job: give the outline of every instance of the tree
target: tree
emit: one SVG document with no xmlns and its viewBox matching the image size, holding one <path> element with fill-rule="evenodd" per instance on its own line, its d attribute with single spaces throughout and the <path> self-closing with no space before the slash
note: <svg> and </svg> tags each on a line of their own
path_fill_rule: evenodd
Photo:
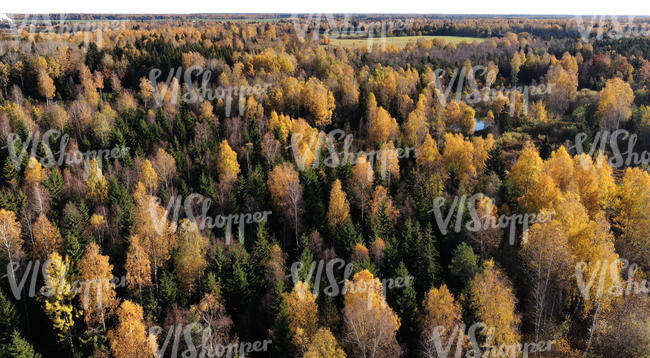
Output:
<svg viewBox="0 0 650 358">
<path fill-rule="evenodd" d="M 527 142 L 524 146 L 517 161 L 511 171 L 513 185 L 519 194 L 518 201 L 524 208 L 530 212 L 534 212 L 539 211 L 544 208 L 551 208 L 561 199 L 561 193 L 555 184 L 555 182 L 548 174 L 543 171 L 543 162 L 532 142 Z"/>
<path fill-rule="evenodd" d="M 147 358 L 154 357 L 154 353 L 150 344 L 150 339 L 147 335 L 146 331 L 146 327 L 143 321 L 143 311 L 141 306 L 128 300 L 124 300 L 117 310 L 117 318 L 119 323 L 115 329 L 108 332 L 108 336 L 110 343 L 111 353 L 117 358 Z"/>
<path fill-rule="evenodd" d="M 471 180 L 475 179 L 477 172 L 477 168 L 474 163 L 474 145 L 469 141 L 464 139 L 463 135 L 459 133 L 454 134 L 448 133 L 444 135 L 445 146 L 442 158 L 442 165 L 444 170 L 448 173 L 454 168 L 458 171 L 460 178 L 461 185 L 465 186 L 470 184 Z"/>
<path fill-rule="evenodd" d="M 476 312 L 480 321 L 486 324 L 490 328 L 495 328 L 492 336 L 494 339 L 493 344 L 497 346 L 504 344 L 510 345 L 519 343 L 520 336 L 518 327 L 520 320 L 515 311 L 516 303 L 517 302 L 512 285 L 506 276 L 495 265 L 492 258 L 484 263 L 483 267 L 483 271 L 477 274 L 470 283 L 471 305 Z"/>
<path fill-rule="evenodd" d="M 334 97 L 331 91 L 320 82 L 317 78 L 311 77 L 304 85 L 302 89 L 301 95 L 305 109 L 309 112 L 314 119 L 314 125 L 319 128 L 323 128 L 330 124 L 332 115 L 335 105 Z"/>
<path fill-rule="evenodd" d="M 334 228 L 346 222 L 349 218 L 349 204 L 346 198 L 346 194 L 342 189 L 341 181 L 337 178 L 333 185 L 330 193 L 330 197 L 328 213 L 328 223 L 330 227 Z"/>
<path fill-rule="evenodd" d="M 33 346 L 28 342 L 22 338 L 17 330 L 14 330 L 12 336 L 12 340 L 10 344 L 7 348 L 7 352 L 9 357 L 16 358 L 40 358 L 41 354 L 35 353 Z"/>
<path fill-rule="evenodd" d="M 648 234 L 650 230 L 650 174 L 638 168 L 627 168 L 624 175 L 622 185 L 618 186 L 617 199 L 614 204 L 616 215 L 613 220 L 614 227 L 620 230 L 621 234 L 616 243 L 617 248 L 623 257 L 629 258 L 629 260 L 642 264 L 645 270 L 650 269 L 650 258 L 648 258 L 647 251 L 650 246 L 650 238 Z"/>
<path fill-rule="evenodd" d="M 176 178 L 177 174 L 176 169 L 176 162 L 173 156 L 169 155 L 163 148 L 158 148 L 156 155 L 152 161 L 152 165 L 157 174 L 158 178 L 163 182 L 167 191 L 169 191 L 169 185 L 172 180 Z"/>
<path fill-rule="evenodd" d="M 42 96 L 46 98 L 47 104 L 49 107 L 49 102 L 54 96 L 56 89 L 52 80 L 46 70 L 40 69 L 38 73 L 38 85 L 39 91 Z"/>
<path fill-rule="evenodd" d="M 525 266 L 528 279 L 532 287 L 530 292 L 534 322 L 535 339 L 537 340 L 545 325 L 548 317 L 552 317 L 554 312 L 550 312 L 549 306 L 555 299 L 554 295 L 561 295 L 563 290 L 569 283 L 573 258 L 569 250 L 567 234 L 560 223 L 553 221 L 544 223 L 537 223 L 530 229 L 522 245 L 521 255 Z"/>
<path fill-rule="evenodd" d="M 289 327 L 293 336 L 293 342 L 301 350 L 306 351 L 313 336 L 318 328 L 318 307 L 316 301 L 316 295 L 312 293 L 309 283 L 298 281 L 295 285 L 291 293 L 283 295 L 286 302 L 289 321 Z"/>
<path fill-rule="evenodd" d="M 178 236 L 178 243 L 177 270 L 181 286 L 191 294 L 196 290 L 200 278 L 208 263 L 205 257 L 205 253 L 209 244 L 208 239 L 201 234 L 196 223 L 183 218 L 179 226 Z"/>
<path fill-rule="evenodd" d="M 387 182 L 390 187 L 391 178 L 399 179 L 400 175 L 399 161 L 398 157 L 398 153 L 394 146 L 393 142 L 389 142 L 384 144 L 379 152 L 378 159 L 378 170 L 383 181 Z"/>
<path fill-rule="evenodd" d="M 354 275 L 353 281 L 346 281 L 345 305 L 343 310 L 346 341 L 350 344 L 351 348 L 355 355 L 372 358 L 377 357 L 393 357 L 401 355 L 401 349 L 396 339 L 396 333 L 400 326 L 400 319 L 387 304 L 382 294 L 382 284 L 366 269 Z"/>
<path fill-rule="evenodd" d="M 138 181 L 144 184 L 148 194 L 153 195 L 158 191 L 159 184 L 159 179 L 157 174 L 153 167 L 151 162 L 147 158 L 141 163 L 139 174 Z"/>
<path fill-rule="evenodd" d="M 462 284 L 466 283 L 470 279 L 479 271 L 479 256 L 475 254 L 471 247 L 464 242 L 463 242 L 454 249 L 452 256 L 451 263 L 449 267 L 450 272 L 457 281 Z"/>
<path fill-rule="evenodd" d="M 468 136 L 474 132 L 475 126 L 475 110 L 462 101 L 458 103 L 452 100 L 447 106 L 444 111 L 447 126 L 455 129 Z"/>
<path fill-rule="evenodd" d="M 427 133 L 423 143 L 419 148 L 416 160 L 418 167 L 422 168 L 426 174 L 431 175 L 435 172 L 439 170 L 441 157 L 436 143 L 431 136 Z"/>
<path fill-rule="evenodd" d="M 472 244 L 477 247 L 482 261 L 485 256 L 485 252 L 492 253 L 496 251 L 501 243 L 502 235 L 502 229 L 496 225 L 499 219 L 495 205 L 492 199 L 484 195 L 480 194 L 475 202 L 469 205 L 473 205 L 472 222 L 473 228 L 478 230 L 469 230 L 468 235 Z"/>
<path fill-rule="evenodd" d="M 361 201 L 361 206 L 362 216 L 361 221 L 364 222 L 364 214 L 366 203 L 366 197 L 368 196 L 374 180 L 374 173 L 372 167 L 366 158 L 364 153 L 358 160 L 352 170 L 352 182 L 351 184 L 352 190 L 357 199 Z"/>
<path fill-rule="evenodd" d="M 21 228 L 16 219 L 15 213 L 11 211 L 0 209 L 0 237 L 1 243 L 4 249 L 2 254 L 6 253 L 11 269 L 11 275 L 14 275 L 13 267 L 14 260 L 17 260 L 22 254 L 22 250 L 23 240 L 21 236 Z"/>
<path fill-rule="evenodd" d="M 410 113 L 404 128 L 405 135 L 407 142 L 417 148 L 425 140 L 425 136 L 429 134 L 429 124 L 427 123 L 426 108 L 428 104 L 425 95 L 420 94 L 417 105 L 415 110 Z"/>
<path fill-rule="evenodd" d="M 226 183 L 232 183 L 236 180 L 237 176 L 240 172 L 240 168 L 237 159 L 237 154 L 233 151 L 229 145 L 227 140 L 223 140 L 219 145 L 219 155 L 217 161 L 217 170 L 219 174 L 219 181 Z"/>
<path fill-rule="evenodd" d="M 63 242 L 62 238 L 57 228 L 53 226 L 44 214 L 41 214 L 37 220 L 33 225 L 34 245 L 33 257 L 44 262 L 51 254 L 60 250 Z"/>
<path fill-rule="evenodd" d="M 600 92 L 600 99 L 596 115 L 601 118 L 601 129 L 611 132 L 618 129 L 621 121 L 627 120 L 631 114 L 631 106 L 634 99 L 634 93 L 628 83 L 616 77 L 607 81 L 605 86 Z"/>
<path fill-rule="evenodd" d="M 231 344 L 237 344 L 239 338 L 232 333 L 233 327 L 233 322 L 231 318 L 227 313 L 225 307 L 221 304 L 219 294 L 217 289 L 214 286 L 210 292 L 206 293 L 199 303 L 191 307 L 191 312 L 196 314 L 199 323 L 206 329 L 204 332 L 209 332 L 208 339 L 208 345 L 206 352 L 208 356 L 212 355 L 216 356 L 216 348 L 220 345 L 225 347 Z"/>
<path fill-rule="evenodd" d="M 99 167 L 97 159 L 92 159 L 89 161 L 88 174 L 86 181 L 85 192 L 88 199 L 97 203 L 105 201 L 107 197 L 108 193 L 108 185 L 107 181 L 103 175 L 100 167 Z"/>
<path fill-rule="evenodd" d="M 106 320 L 109 315 L 112 314 L 119 301 L 116 297 L 115 289 L 111 284 L 113 266 L 109 262 L 109 257 L 99 254 L 99 246 L 94 243 L 90 243 L 86 248 L 84 255 L 78 264 L 80 277 L 85 286 L 81 290 L 80 300 L 84 311 L 84 318 L 89 328 L 93 328 L 97 323 L 101 323 L 104 330 L 106 329 Z"/>
<path fill-rule="evenodd" d="M 452 345 L 447 346 L 448 342 L 455 340 L 457 335 L 464 334 L 463 330 L 464 326 L 462 319 L 462 309 L 460 304 L 455 300 L 453 295 L 448 290 L 446 285 L 443 285 L 439 288 L 432 288 L 427 292 L 422 304 L 424 313 L 421 323 L 421 345 L 424 357 L 429 357 L 442 356 L 444 353 L 438 350 L 442 347 L 449 348 L 449 352 L 457 352 L 457 356 L 462 351 L 466 338 L 458 339 L 459 344 L 455 345 L 455 349 L 452 349 Z"/>
<path fill-rule="evenodd" d="M 563 55 L 562 62 L 557 62 L 551 65 L 546 75 L 546 82 L 554 85 L 548 95 L 548 104 L 559 114 L 563 114 L 569 106 L 570 102 L 575 98 L 578 86 L 578 66 L 576 60 L 568 52 Z"/>
<path fill-rule="evenodd" d="M 143 184 L 138 182 L 134 195 L 135 207 L 134 230 L 133 234 L 138 236 L 141 240 L 142 246 L 149 258 L 153 270 L 156 289 L 158 284 L 157 271 L 170 257 L 171 250 L 176 247 L 176 237 L 173 233 L 175 230 L 175 225 L 169 222 L 167 218 L 167 211 L 157 203 L 156 198 L 147 194 Z"/>
<path fill-rule="evenodd" d="M 384 143 L 393 138 L 396 138 L 399 133 L 399 129 L 396 121 L 383 107 L 379 107 L 376 115 L 370 125 L 370 136 L 369 140 L 372 145 L 376 145 Z"/>
<path fill-rule="evenodd" d="M 295 231 L 296 245 L 298 245 L 298 215 L 301 210 L 302 196 L 302 187 L 299 178 L 298 173 L 291 164 L 285 163 L 276 165 L 270 174 L 267 182 L 272 199 L 275 206 L 284 212 L 284 216 L 289 220 L 293 219 Z"/>
<path fill-rule="evenodd" d="M 71 331 L 74 324 L 74 318 L 72 300 L 76 294 L 69 280 L 70 261 L 67 255 L 64 261 L 58 253 L 54 252 L 48 258 L 45 275 L 45 286 L 41 291 L 45 290 L 45 312 L 52 322 L 53 327 L 61 341 L 68 339 L 73 356 L 74 354 L 74 348 Z"/>
<path fill-rule="evenodd" d="M 125 268 L 127 275 L 126 285 L 133 293 L 137 287 L 139 294 L 140 300 L 142 303 L 142 288 L 152 286 L 151 273 L 151 264 L 144 248 L 141 246 L 139 236 L 134 235 L 129 238 L 130 244 L 126 259 Z"/>
<path fill-rule="evenodd" d="M 44 173 L 41 165 L 39 161 L 34 157 L 29 157 L 28 164 L 25 169 L 24 177 L 24 181 L 28 186 L 32 186 L 40 184 L 43 180 Z"/>
<path fill-rule="evenodd" d="M 314 335 L 306 351 L 303 356 L 303 358 L 346 358 L 346 354 L 339 346 L 335 338 L 328 328 L 321 327 Z"/>
</svg>

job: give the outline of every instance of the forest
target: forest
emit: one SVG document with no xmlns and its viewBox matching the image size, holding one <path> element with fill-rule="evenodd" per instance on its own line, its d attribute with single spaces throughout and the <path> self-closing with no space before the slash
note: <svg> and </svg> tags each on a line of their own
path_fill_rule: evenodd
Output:
<svg viewBox="0 0 650 358">
<path fill-rule="evenodd" d="M 0 358 L 92 357 L 96 358 L 231 357 L 379 358 L 406 357 L 650 357 L 650 18 L 538 16 L 208 14 L 186 15 L 72 15 L 18 15 L 0 24 Z M 356 39 L 352 46 L 339 45 L 340 39 Z"/>
</svg>

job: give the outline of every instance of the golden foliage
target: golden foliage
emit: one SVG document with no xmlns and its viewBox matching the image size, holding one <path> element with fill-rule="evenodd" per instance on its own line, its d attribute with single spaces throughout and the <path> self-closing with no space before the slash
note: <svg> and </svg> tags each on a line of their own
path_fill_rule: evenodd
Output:
<svg viewBox="0 0 650 358">
<path fill-rule="evenodd" d="M 333 228 L 343 224 L 349 219 L 349 204 L 346 198 L 346 195 L 342 188 L 341 182 L 338 178 L 333 184 L 330 194 L 330 198 L 327 219 L 328 217 L 328 224 Z"/>
</svg>

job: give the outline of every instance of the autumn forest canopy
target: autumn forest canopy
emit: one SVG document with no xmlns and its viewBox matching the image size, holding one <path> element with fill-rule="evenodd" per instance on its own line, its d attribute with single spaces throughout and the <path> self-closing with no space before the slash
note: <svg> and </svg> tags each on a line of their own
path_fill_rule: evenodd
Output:
<svg viewBox="0 0 650 358">
<path fill-rule="evenodd" d="M 9 357 L 328 357 L 650 357 L 650 18 L 636 17 L 252 14 L 240 15 L 11 15 L 0 23 L 0 358 Z"/>
</svg>

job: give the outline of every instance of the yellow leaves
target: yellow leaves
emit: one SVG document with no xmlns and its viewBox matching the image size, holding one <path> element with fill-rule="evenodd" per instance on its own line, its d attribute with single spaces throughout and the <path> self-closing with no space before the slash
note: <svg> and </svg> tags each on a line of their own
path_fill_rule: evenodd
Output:
<svg viewBox="0 0 650 358">
<path fill-rule="evenodd" d="M 417 164 L 419 167 L 424 169 L 427 174 L 432 174 L 435 169 L 439 168 L 440 164 L 441 156 L 438 150 L 437 144 L 429 134 L 427 134 L 423 144 L 419 149 L 418 155 L 416 159 Z"/>
<path fill-rule="evenodd" d="M 41 290 L 45 298 L 45 313 L 49 317 L 58 336 L 61 341 L 66 340 L 68 332 L 74 324 L 73 315 L 73 308 L 71 301 L 76 294 L 71 285 L 69 279 L 70 262 L 67 256 L 64 261 L 58 253 L 54 252 L 48 258 L 44 279 L 45 285 Z"/>
<path fill-rule="evenodd" d="M 561 196 L 560 192 L 552 178 L 543 171 L 544 164 L 532 142 L 527 142 L 524 146 L 517 161 L 511 171 L 513 183 L 516 189 L 520 195 L 518 199 L 519 204 L 526 208 L 530 212 L 538 211 L 544 208 L 552 208 Z"/>
<path fill-rule="evenodd" d="M 47 99 L 49 105 L 49 100 L 53 98 L 56 90 L 55 86 L 53 81 L 49 75 L 43 68 L 38 71 L 37 83 L 38 81 L 38 88 L 41 95 Z"/>
<path fill-rule="evenodd" d="M 365 153 L 363 154 L 352 169 L 352 183 L 351 181 L 352 190 L 357 199 L 361 199 L 362 215 L 363 217 L 363 210 L 366 204 L 365 201 L 369 190 L 372 186 L 374 178 L 374 173 L 372 167 L 366 159 Z"/>
<path fill-rule="evenodd" d="M 153 160 L 152 165 L 159 179 L 164 183 L 166 188 L 168 187 L 169 183 L 176 175 L 176 162 L 173 156 L 169 155 L 163 148 L 158 148 L 155 158 Z"/>
<path fill-rule="evenodd" d="M 604 216 L 600 215 L 594 219 L 590 219 L 587 211 L 580 201 L 580 197 L 574 193 L 568 193 L 565 197 L 556 207 L 554 216 L 562 225 L 568 236 L 568 242 L 571 253 L 577 262 L 586 264 L 583 277 L 590 277 L 594 271 L 600 269 L 599 263 L 603 264 L 606 260 L 610 265 L 619 258 L 614 249 L 614 240 L 608 224 Z M 608 273 L 604 287 L 609 287 L 613 280 L 618 280 L 618 273 L 613 277 Z M 591 308 L 593 302 L 585 302 L 584 312 L 588 312 Z M 592 289 L 593 298 L 598 295 L 596 284 Z M 575 286 L 572 292 L 575 298 L 580 294 Z"/>
<path fill-rule="evenodd" d="M 17 220 L 14 212 L 2 209 L 0 209 L 0 244 L 4 250 L 2 250 L 3 256 L 6 252 L 8 260 L 12 260 L 12 257 L 20 253 L 23 244 L 23 240 L 21 236 L 21 227 Z"/>
<path fill-rule="evenodd" d="M 485 167 L 485 162 L 489 156 L 489 152 L 492 148 L 496 142 L 491 133 L 485 138 L 481 137 L 472 137 L 472 143 L 474 147 L 473 158 L 473 164 L 476 169 L 482 171 Z"/>
<path fill-rule="evenodd" d="M 169 259 L 171 250 L 176 246 L 176 241 L 174 233 L 175 227 L 167 219 L 167 213 L 165 209 L 158 204 L 157 198 L 146 193 L 144 185 L 138 182 L 134 195 L 134 200 L 136 204 L 134 223 L 134 230 L 133 234 L 140 237 L 141 243 L 151 262 L 155 274 L 158 267 L 162 266 L 165 261 Z"/>
<path fill-rule="evenodd" d="M 33 185 L 42 183 L 44 172 L 43 174 L 43 169 L 39 161 L 34 157 L 30 157 L 26 168 L 25 169 L 25 175 L 24 180 L 27 185 Z"/>
<path fill-rule="evenodd" d="M 447 126 L 457 129 L 466 135 L 470 135 L 474 132 L 475 126 L 475 110 L 462 101 L 458 103 L 452 100 L 445 109 L 444 115 L 446 119 Z"/>
<path fill-rule="evenodd" d="M 140 243 L 140 237 L 133 235 L 130 239 L 130 244 L 126 259 L 125 268 L 127 275 L 126 283 L 129 289 L 134 292 L 136 288 L 140 291 L 142 287 L 148 287 L 152 285 L 151 274 L 151 265 L 147 255 Z"/>
<path fill-rule="evenodd" d="M 385 210 L 387 215 L 388 219 L 395 223 L 399 214 L 397 209 L 394 207 L 393 202 L 387 191 L 383 186 L 380 185 L 375 188 L 370 204 L 371 210 L 371 220 L 376 220 L 381 210 Z"/>
<path fill-rule="evenodd" d="M 409 144 L 417 147 L 423 141 L 425 136 L 429 133 L 429 128 L 424 107 L 426 106 L 426 98 L 422 95 L 421 95 L 416 109 L 409 114 L 405 127 L 405 135 L 406 139 Z"/>
<path fill-rule="evenodd" d="M 316 153 L 324 142 L 321 138 L 322 134 L 317 129 L 313 128 L 302 118 L 299 118 L 295 120 L 291 120 L 291 130 L 292 136 L 291 141 L 292 151 L 300 169 L 309 168 L 313 163 Z"/>
<path fill-rule="evenodd" d="M 339 346 L 335 338 L 327 328 L 321 327 L 314 335 L 303 357 L 304 358 L 346 358 L 346 354 Z"/>
<path fill-rule="evenodd" d="M 90 219 L 89 222 L 92 228 L 97 228 L 104 225 L 106 222 L 103 216 L 97 214 L 93 214 Z"/>
<path fill-rule="evenodd" d="M 399 130 L 396 120 L 390 116 L 390 114 L 382 107 L 378 107 L 377 114 L 370 124 L 370 128 L 369 139 L 371 144 L 374 145 L 380 144 L 397 137 Z"/>
<path fill-rule="evenodd" d="M 151 162 L 146 158 L 142 163 L 140 167 L 138 179 L 139 182 L 144 184 L 146 190 L 148 194 L 152 195 L 156 193 L 158 189 L 159 183 L 158 175 L 154 169 Z"/>
<path fill-rule="evenodd" d="M 300 210 L 300 205 L 302 198 L 302 187 L 299 178 L 298 173 L 293 166 L 287 163 L 283 163 L 274 167 L 269 176 L 267 183 L 274 205 L 283 211 L 286 218 L 295 219 L 296 238 L 297 240 L 297 228 L 298 214 Z"/>
<path fill-rule="evenodd" d="M 228 140 L 223 140 L 219 145 L 219 152 L 217 162 L 217 170 L 219 174 L 219 181 L 226 183 L 232 183 L 236 180 L 237 176 L 240 172 L 240 168 L 237 159 L 237 153 L 233 150 L 232 150 L 227 141 Z"/>
<path fill-rule="evenodd" d="M 393 142 L 389 142 L 384 144 L 379 152 L 378 163 L 378 170 L 382 179 L 390 184 L 390 179 L 393 177 L 399 179 L 400 175 L 399 168 L 398 152 L 395 148 Z"/>
<path fill-rule="evenodd" d="M 201 68 L 205 68 L 205 60 L 203 56 L 199 53 L 191 51 L 190 52 L 186 52 L 182 54 L 182 58 L 181 60 L 183 68 L 186 70 L 191 67 L 194 66 Z"/>
<path fill-rule="evenodd" d="M 150 81 L 144 77 L 140 79 L 139 89 L 145 103 L 145 106 L 148 106 L 148 102 L 153 99 L 153 95 L 154 89 Z"/>
<path fill-rule="evenodd" d="M 614 226 L 621 231 L 621 246 L 626 248 L 624 253 L 630 256 L 630 260 L 648 265 L 648 247 L 650 247 L 650 174 L 639 168 L 627 168 L 622 183 L 618 188 L 616 201 L 614 207 L 616 214 L 613 220 Z"/>
<path fill-rule="evenodd" d="M 442 158 L 443 169 L 448 173 L 452 165 L 457 169 L 460 176 L 461 183 L 465 185 L 469 184 L 471 180 L 475 178 L 477 169 L 474 164 L 473 154 L 474 150 L 473 144 L 469 141 L 465 140 L 462 134 L 458 133 L 454 134 L 450 133 L 446 133 L 444 138 L 445 140 L 445 146 Z"/>
<path fill-rule="evenodd" d="M 538 122 L 544 123 L 548 122 L 548 115 L 543 101 L 539 100 L 532 103 L 528 112 L 528 117 L 531 122 L 536 123 L 540 123 Z"/>
<path fill-rule="evenodd" d="M 284 298 L 287 304 L 287 311 L 289 319 L 289 327 L 293 334 L 293 341 L 295 345 L 301 349 L 306 350 L 317 328 L 318 318 L 318 307 L 316 301 L 316 296 L 311 291 L 310 284 L 298 280 L 293 290 L 290 294 L 284 294 Z"/>
<path fill-rule="evenodd" d="M 205 254 L 209 245 L 208 239 L 201 234 L 195 222 L 191 222 L 187 219 L 183 219 L 180 224 L 178 234 L 178 244 L 177 270 L 180 281 L 182 287 L 193 293 L 196 289 L 202 273 L 208 265 Z"/>
<path fill-rule="evenodd" d="M 323 128 L 331 123 L 332 114 L 335 106 L 334 99 L 332 92 L 317 79 L 312 77 L 304 84 L 301 95 L 305 107 L 314 119 L 313 124 L 319 128 Z"/>
<path fill-rule="evenodd" d="M 387 304 L 382 294 L 382 283 L 366 269 L 354 275 L 353 281 L 345 281 L 345 304 L 343 312 L 346 331 L 346 338 L 352 343 L 354 352 L 360 356 L 373 355 L 377 357 L 390 357 L 399 356 L 401 350 L 395 338 L 396 333 L 400 326 L 400 319 Z"/>
<path fill-rule="evenodd" d="M 596 114 L 602 120 L 601 125 L 605 130 L 615 130 L 619 128 L 620 121 L 627 120 L 631 115 L 631 105 L 634 99 L 634 94 L 629 84 L 618 77 L 616 77 L 607 81 L 605 86 L 600 92 L 600 99 Z"/>
<path fill-rule="evenodd" d="M 126 299 L 117 310 L 117 315 L 119 323 L 115 329 L 108 332 L 108 336 L 110 343 L 111 353 L 117 358 L 150 358 L 154 356 L 146 331 L 146 327 L 143 321 L 143 311 L 141 306 Z"/>
<path fill-rule="evenodd" d="M 292 126 L 292 121 L 290 117 L 286 115 L 282 114 L 278 115 L 274 110 L 271 114 L 269 122 L 269 126 L 273 131 L 277 131 L 279 135 L 279 139 L 285 144 Z"/>
<path fill-rule="evenodd" d="M 334 183 L 331 190 L 330 197 L 328 213 L 328 224 L 333 228 L 343 224 L 349 219 L 349 204 L 346 198 L 346 195 L 342 188 L 341 182 L 338 178 Z"/>
<path fill-rule="evenodd" d="M 99 254 L 99 247 L 96 243 L 92 242 L 86 248 L 84 256 L 80 259 L 78 264 L 80 279 L 85 283 L 80 292 L 80 298 L 83 309 L 86 323 L 90 328 L 96 324 L 100 322 L 105 329 L 105 322 L 108 316 L 119 303 L 114 288 L 111 284 L 113 266 L 109 262 L 109 257 Z"/>
<path fill-rule="evenodd" d="M 108 195 L 108 185 L 107 181 L 103 175 L 101 170 L 96 159 L 90 159 L 88 169 L 88 174 L 85 189 L 86 197 L 90 200 L 97 202 L 102 202 L 106 200 Z"/>
<path fill-rule="evenodd" d="M 551 157 L 545 162 L 546 169 L 558 188 L 564 192 L 571 190 L 575 190 L 574 175 L 574 162 L 563 146 L 562 146 L 557 150 L 552 152 Z"/>
<path fill-rule="evenodd" d="M 434 287 L 427 292 L 422 303 L 424 310 L 424 316 L 421 324 L 422 340 L 422 346 L 427 356 L 434 356 L 437 351 L 436 346 L 436 332 L 439 334 L 440 342 L 450 342 L 451 336 L 456 328 L 460 329 L 463 326 L 461 305 L 457 302 L 449 291 L 446 285 L 443 284 L 439 289 Z M 456 351 L 456 348 L 451 348 L 451 352 Z"/>
<path fill-rule="evenodd" d="M 484 263 L 483 271 L 475 275 L 470 285 L 471 299 L 472 306 L 475 308 L 479 319 L 489 327 L 494 329 L 494 339 L 493 344 L 497 346 L 501 344 L 514 344 L 519 343 L 520 337 L 518 327 L 521 319 L 516 315 L 515 310 L 517 300 L 514 294 L 514 290 L 506 275 L 494 265 L 494 262 L 490 259 Z"/>
<path fill-rule="evenodd" d="M 37 220 L 33 225 L 34 247 L 33 257 L 38 260 L 45 261 L 49 255 L 59 250 L 62 246 L 63 241 L 59 232 L 50 222 L 44 214 L 41 214 Z"/>
</svg>

